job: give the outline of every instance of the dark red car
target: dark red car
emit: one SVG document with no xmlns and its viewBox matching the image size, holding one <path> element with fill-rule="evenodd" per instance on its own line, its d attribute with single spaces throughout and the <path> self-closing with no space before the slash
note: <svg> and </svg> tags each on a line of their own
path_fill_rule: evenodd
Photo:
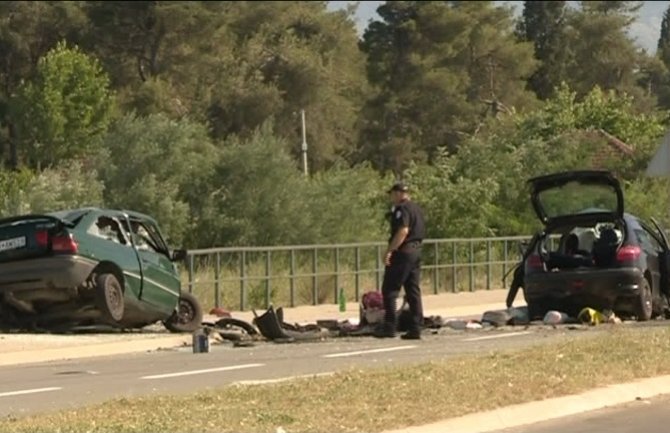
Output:
<svg viewBox="0 0 670 433">
<path fill-rule="evenodd" d="M 668 297 L 670 293 L 668 239 L 654 219 L 648 223 L 637 217 L 624 212 L 624 200 L 620 182 L 608 171 L 572 171 L 537 177 L 529 180 L 533 208 L 544 225 L 544 230 L 534 236 L 525 252 L 522 264 L 517 270 L 508 301 L 509 306 L 521 286 L 532 319 L 541 318 L 548 310 L 559 310 L 575 318 L 584 307 L 612 311 L 620 317 L 633 317 L 643 322 L 668 311 Z"/>
</svg>

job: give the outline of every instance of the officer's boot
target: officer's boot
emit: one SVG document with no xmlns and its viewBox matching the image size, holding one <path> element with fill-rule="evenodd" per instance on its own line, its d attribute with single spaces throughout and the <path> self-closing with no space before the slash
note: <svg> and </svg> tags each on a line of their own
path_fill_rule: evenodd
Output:
<svg viewBox="0 0 670 433">
<path fill-rule="evenodd" d="M 384 321 L 384 322 L 377 327 L 373 333 L 374 337 L 381 338 L 396 338 L 396 328 L 395 324 Z"/>
</svg>

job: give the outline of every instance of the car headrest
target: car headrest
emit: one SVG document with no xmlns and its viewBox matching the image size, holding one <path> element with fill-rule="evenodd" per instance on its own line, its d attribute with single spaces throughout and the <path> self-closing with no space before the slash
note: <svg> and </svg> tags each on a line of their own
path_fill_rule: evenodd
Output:
<svg viewBox="0 0 670 433">
<path fill-rule="evenodd" d="M 610 228 L 603 230 L 603 232 L 601 232 L 600 237 L 598 241 L 598 243 L 608 245 L 618 244 L 618 237 L 617 233 L 614 229 Z"/>
</svg>

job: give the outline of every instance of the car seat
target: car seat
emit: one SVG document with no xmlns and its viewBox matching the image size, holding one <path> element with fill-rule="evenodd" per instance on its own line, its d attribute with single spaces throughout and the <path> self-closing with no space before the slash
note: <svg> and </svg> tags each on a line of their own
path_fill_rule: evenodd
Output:
<svg viewBox="0 0 670 433">
<path fill-rule="evenodd" d="M 619 243 L 619 238 L 615 230 L 611 228 L 608 228 L 603 231 L 598 239 L 594 242 L 593 251 L 593 256 L 596 267 L 610 267 L 614 262 L 616 255 L 617 248 Z"/>
<path fill-rule="evenodd" d="M 592 251 L 593 249 L 596 238 L 593 230 L 590 229 L 585 231 L 579 235 L 579 241 L 580 247 L 586 251 Z"/>
</svg>

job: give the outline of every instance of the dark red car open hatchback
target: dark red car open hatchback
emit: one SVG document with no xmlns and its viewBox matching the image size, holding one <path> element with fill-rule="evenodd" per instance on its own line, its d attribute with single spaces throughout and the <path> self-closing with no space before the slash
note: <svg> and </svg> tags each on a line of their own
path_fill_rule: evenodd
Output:
<svg viewBox="0 0 670 433">
<path fill-rule="evenodd" d="M 612 311 L 620 317 L 645 321 L 668 311 L 668 297 L 670 293 L 668 240 L 664 232 L 653 218 L 650 224 L 637 217 L 624 212 L 624 200 L 620 182 L 608 171 L 569 171 L 529 179 L 532 206 L 544 225 L 544 230 L 534 236 L 529 244 L 517 273 L 508 298 L 508 306 L 521 285 L 532 319 L 541 318 L 548 310 L 559 310 L 575 318 L 584 307 Z"/>
</svg>

